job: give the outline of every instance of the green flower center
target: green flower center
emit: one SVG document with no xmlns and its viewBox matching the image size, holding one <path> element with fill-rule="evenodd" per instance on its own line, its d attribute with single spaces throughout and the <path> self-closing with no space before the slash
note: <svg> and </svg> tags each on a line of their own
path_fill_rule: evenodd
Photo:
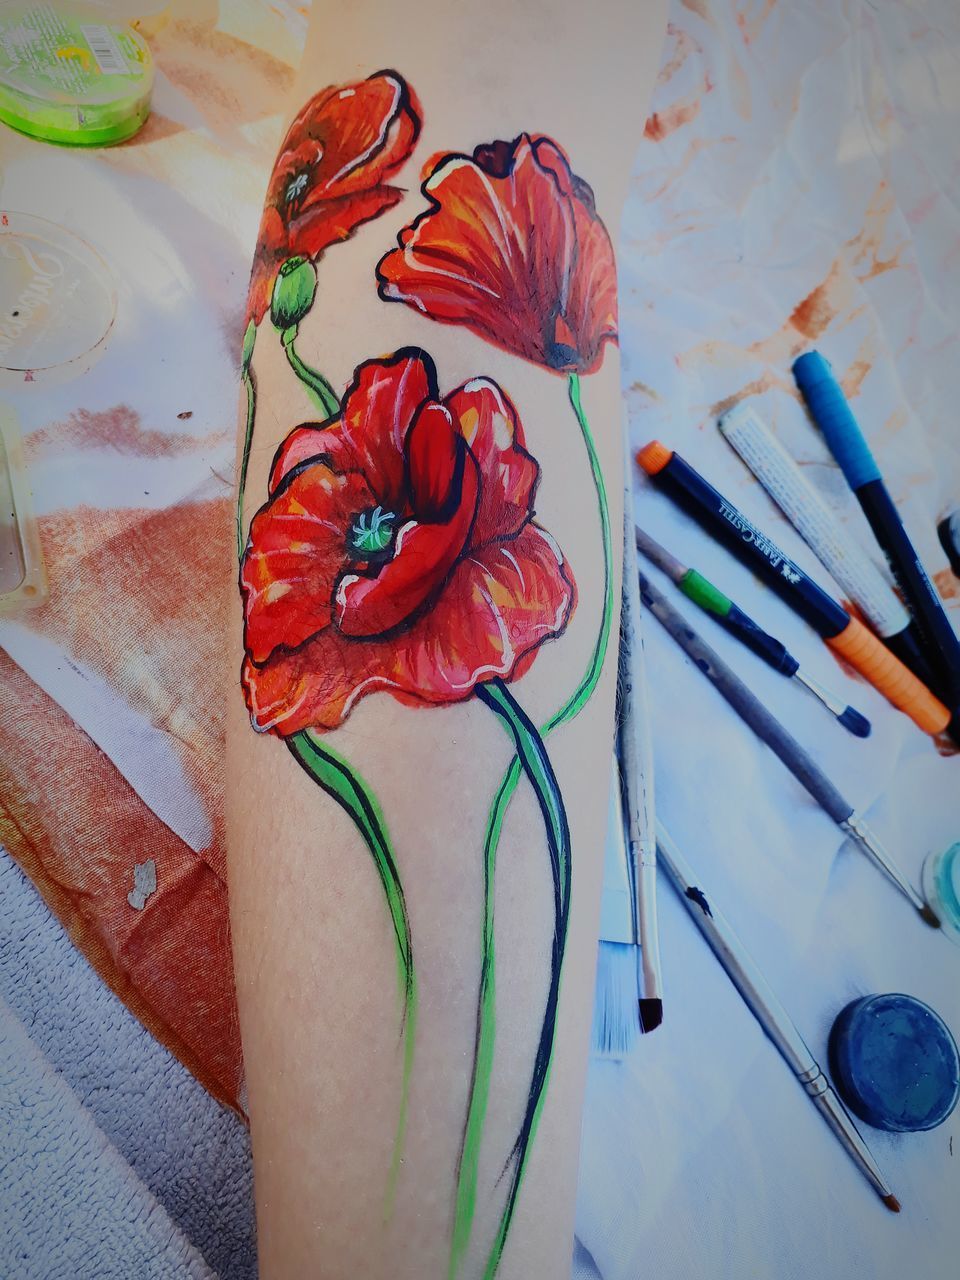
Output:
<svg viewBox="0 0 960 1280">
<path fill-rule="evenodd" d="M 393 521 L 397 518 L 393 512 L 384 512 L 380 505 L 370 511 L 361 513 L 351 528 L 349 536 L 351 545 L 355 550 L 369 554 L 376 554 L 382 552 L 389 546 L 394 534 Z"/>
</svg>

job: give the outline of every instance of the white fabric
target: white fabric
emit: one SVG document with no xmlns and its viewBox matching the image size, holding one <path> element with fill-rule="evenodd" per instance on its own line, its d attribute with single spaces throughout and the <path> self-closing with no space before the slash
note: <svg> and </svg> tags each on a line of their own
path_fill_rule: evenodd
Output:
<svg viewBox="0 0 960 1280">
<path fill-rule="evenodd" d="M 956 428 L 960 210 L 956 142 L 960 126 L 960 14 L 954 4 L 801 3 L 745 6 L 676 0 L 654 107 L 666 127 L 677 104 L 688 122 L 639 153 L 621 249 L 624 378 L 634 445 L 659 437 L 694 464 L 825 586 L 830 580 L 716 430 L 719 405 L 748 395 L 814 483 L 871 551 L 870 533 L 794 392 L 789 366 L 794 354 L 815 344 L 852 383 L 852 404 L 929 570 L 946 567 L 934 522 L 960 500 L 960 438 Z M 577 1280 L 666 1280 L 932 1276 L 951 1271 L 960 1241 L 960 1165 L 950 1152 L 958 1117 L 929 1134 L 891 1136 L 863 1127 L 864 1136 L 904 1207 L 898 1218 L 887 1211 L 830 1134 L 662 880 L 660 902 L 666 996 L 664 1023 L 622 1063 L 591 1062 L 584 1120 L 575 1266 Z M 837 830 L 769 751 L 761 746 L 652 618 L 643 620 L 653 709 L 658 813 L 750 949 L 824 1065 L 829 1028 L 844 1004 L 864 993 L 906 990 L 931 1004 L 960 1033 L 960 952 L 919 922 L 908 904 Z M 870 717 L 875 731 L 867 742 L 852 738 L 807 694 L 765 667 L 649 568 L 650 576 L 789 728 L 870 822 L 915 884 L 924 855 L 959 838 L 958 760 L 941 758 L 935 746 L 862 681 L 847 677 L 810 630 L 646 482 L 637 481 L 639 519 L 668 549 L 706 574 L 792 650 L 811 674 Z M 788 322 L 798 304 L 823 282 L 824 327 L 813 342 Z"/>
</svg>

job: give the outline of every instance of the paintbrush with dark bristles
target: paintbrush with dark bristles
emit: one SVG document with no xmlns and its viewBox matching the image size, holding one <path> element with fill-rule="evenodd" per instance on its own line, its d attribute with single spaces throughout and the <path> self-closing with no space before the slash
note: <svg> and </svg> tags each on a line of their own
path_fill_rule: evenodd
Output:
<svg viewBox="0 0 960 1280">
<path fill-rule="evenodd" d="M 750 617 L 695 569 L 686 567 L 645 532 L 636 528 L 637 547 L 672 580 L 687 597 L 712 616 L 728 631 L 779 673 L 798 681 L 824 705 L 844 728 L 856 736 L 866 738 L 871 733 L 871 725 L 865 716 L 829 693 L 816 681 L 801 670 L 797 660 L 780 641 L 762 630 Z"/>
</svg>

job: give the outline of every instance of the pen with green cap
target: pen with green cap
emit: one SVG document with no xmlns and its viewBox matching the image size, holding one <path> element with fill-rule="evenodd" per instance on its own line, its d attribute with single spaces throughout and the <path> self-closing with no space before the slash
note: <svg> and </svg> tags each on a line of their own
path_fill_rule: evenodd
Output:
<svg viewBox="0 0 960 1280">
<path fill-rule="evenodd" d="M 665 573 L 689 599 L 715 618 L 727 630 L 775 670 L 786 676 L 797 680 L 816 696 L 848 731 L 859 737 L 868 737 L 871 731 L 871 724 L 862 714 L 829 693 L 816 681 L 801 670 L 797 660 L 779 640 L 765 632 L 738 606 L 695 569 L 686 567 L 645 532 L 636 528 L 636 540 L 638 549 Z"/>
</svg>

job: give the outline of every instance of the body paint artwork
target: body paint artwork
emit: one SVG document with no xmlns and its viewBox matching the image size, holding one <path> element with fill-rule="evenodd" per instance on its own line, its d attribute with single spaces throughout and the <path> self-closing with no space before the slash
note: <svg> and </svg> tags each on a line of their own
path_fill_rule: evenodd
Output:
<svg viewBox="0 0 960 1280">
<path fill-rule="evenodd" d="M 499 717 L 517 752 L 495 795 L 485 833 L 481 976 L 472 1080 L 459 1164 L 448 1275 L 457 1276 L 471 1235 L 477 1192 L 477 1174 L 495 1044 L 494 880 L 497 848 L 507 807 L 522 774 L 533 788 L 543 819 L 555 901 L 550 981 L 521 1129 L 503 1167 L 509 1178 L 505 1205 L 482 1272 L 487 1280 L 497 1272 L 549 1077 L 570 901 L 571 843 L 564 803 L 542 739 L 581 710 L 596 686 L 606 656 L 612 613 L 612 574 L 609 520 L 601 470 L 581 401 L 580 377 L 600 366 L 606 341 L 616 341 L 616 283 L 612 249 L 588 188 L 550 138 L 526 135 L 437 160 L 422 189 L 430 204 L 376 268 L 381 298 L 410 305 L 431 318 L 467 326 L 485 339 L 568 379 L 569 398 L 584 440 L 599 507 L 606 587 L 597 640 L 588 668 L 571 696 L 538 731 L 509 688 L 530 669 L 541 644 L 562 634 L 577 604 L 573 575 L 558 545 L 533 517 L 540 467 L 527 451 L 520 415 L 504 389 L 481 375 L 444 395 L 432 359 L 419 347 L 360 363 L 342 396 L 295 348 L 298 325 L 316 302 L 318 254 L 394 204 L 402 193 L 384 183 L 412 152 L 421 116 L 414 95 L 394 71 L 364 81 L 317 94 L 291 125 L 272 177 L 253 271 L 241 371 L 247 392 L 247 427 L 241 461 L 237 525 L 244 618 L 243 691 L 255 730 L 282 738 L 301 767 L 348 812 L 373 859 L 384 892 L 396 948 L 404 1047 L 400 1105 L 388 1196 L 399 1175 L 416 1028 L 416 976 L 406 903 L 385 817 L 363 777 L 323 741 L 363 697 L 383 691 L 407 705 L 440 707 L 475 697 Z M 270 470 L 267 499 L 243 532 L 244 486 L 257 407 L 251 362 L 258 324 L 268 312 L 291 367 L 319 411 L 321 420 L 295 428 L 279 447 Z"/>
<path fill-rule="evenodd" d="M 377 269 L 380 296 L 388 301 L 405 303 L 430 318 L 467 327 L 502 349 L 567 378 L 569 399 L 582 436 L 598 502 L 604 571 L 603 605 L 596 643 L 588 667 L 574 692 L 540 730 L 543 737 L 578 714 L 596 688 L 607 653 L 613 609 L 612 543 L 607 499 L 601 467 L 581 398 L 581 376 L 599 369 L 606 341 L 618 341 L 616 271 L 611 239 L 596 212 L 592 188 L 574 173 L 563 150 L 546 136 L 522 134 L 512 142 L 498 141 L 477 147 L 471 156 L 450 153 L 437 158 L 421 188 L 429 207 L 398 235 L 398 247 L 382 257 Z M 488 816 L 484 852 L 484 896 L 480 994 L 470 1098 L 458 1170 L 458 1187 L 449 1276 L 455 1278 L 469 1241 L 475 1209 L 478 1168 L 495 1043 L 494 879 L 497 849 L 507 808 L 519 781 L 522 761 L 519 752 L 500 783 Z M 536 1128 L 551 1056 L 568 905 L 559 899 L 553 969 L 541 1039 L 522 1128 L 505 1167 L 513 1169 L 507 1204 L 484 1276 L 493 1275 L 508 1232 L 529 1149 Z"/>
</svg>

